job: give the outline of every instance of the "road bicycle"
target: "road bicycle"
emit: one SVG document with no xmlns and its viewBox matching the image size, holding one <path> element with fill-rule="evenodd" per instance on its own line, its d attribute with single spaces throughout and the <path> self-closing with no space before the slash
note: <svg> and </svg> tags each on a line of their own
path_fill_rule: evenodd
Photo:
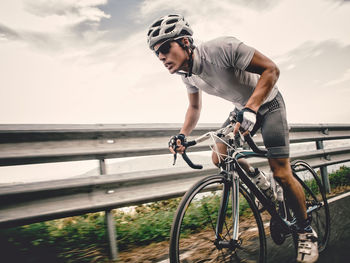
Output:
<svg viewBox="0 0 350 263">
<path fill-rule="evenodd" d="M 237 140 L 233 137 L 234 122 L 232 121 L 229 125 L 216 131 L 208 132 L 192 141 L 185 142 L 186 149 L 211 138 L 213 142 L 218 138 L 227 144 L 227 152 L 218 174 L 209 176 L 202 179 L 190 188 L 183 197 L 176 212 L 171 229 L 169 256 L 171 263 L 200 262 L 267 262 L 267 250 L 266 235 L 270 235 L 273 241 L 279 245 L 283 244 L 287 237 L 291 236 L 296 250 L 297 246 L 296 219 L 294 213 L 289 207 L 285 196 L 279 195 L 278 200 L 271 200 L 253 183 L 248 175 L 239 163 L 239 159 L 260 158 L 267 158 L 267 150 L 257 146 L 250 135 L 243 137 L 252 150 L 245 150 L 237 145 Z M 326 248 L 330 233 L 330 215 L 324 187 L 319 177 L 309 164 L 302 160 L 294 160 L 291 165 L 293 175 L 302 186 L 306 197 L 307 214 L 313 228 L 318 233 L 318 247 L 320 253 Z M 182 156 L 189 166 L 195 169 L 199 169 L 203 166 L 192 163 L 185 152 Z M 264 208 L 258 210 L 257 199 Z M 278 186 L 277 181 L 273 185 Z"/>
</svg>

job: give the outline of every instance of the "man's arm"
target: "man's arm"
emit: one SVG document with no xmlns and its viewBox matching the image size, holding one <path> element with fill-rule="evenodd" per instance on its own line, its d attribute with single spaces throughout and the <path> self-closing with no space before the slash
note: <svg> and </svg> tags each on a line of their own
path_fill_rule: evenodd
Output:
<svg viewBox="0 0 350 263">
<path fill-rule="evenodd" d="M 185 116 L 185 120 L 182 128 L 179 132 L 187 136 L 191 133 L 194 128 L 195 128 L 200 116 L 201 109 L 202 103 L 201 91 L 194 93 L 188 93 L 189 105 Z"/>
<path fill-rule="evenodd" d="M 202 102 L 201 91 L 199 91 L 195 93 L 188 93 L 189 105 L 185 116 L 185 120 L 182 129 L 181 127 L 180 133 L 184 134 L 184 135 L 188 136 L 196 126 L 197 123 L 199 119 L 201 110 Z M 185 151 L 185 147 L 181 145 L 181 141 L 178 139 L 176 143 L 178 147 L 176 151 L 181 154 Z M 175 151 L 171 148 L 173 147 L 169 147 L 169 150 L 175 155 Z"/>
<path fill-rule="evenodd" d="M 236 124 L 234 130 L 234 134 L 236 134 L 241 126 L 241 121 L 245 130 L 246 130 L 243 134 L 244 136 L 248 134 L 255 124 L 256 116 L 255 114 L 263 103 L 274 86 L 278 79 L 280 73 L 278 68 L 274 62 L 259 52 L 255 50 L 253 57 L 250 63 L 246 69 L 247 71 L 261 75 L 253 93 L 250 97 L 248 101 L 245 106 L 246 111 L 253 110 L 255 113 L 246 112 L 241 115 L 242 119 L 239 123 Z M 246 113 L 248 115 L 242 115 Z"/>
<path fill-rule="evenodd" d="M 278 68 L 274 62 L 264 55 L 258 51 L 255 51 L 252 59 L 246 70 L 250 72 L 259 74 L 260 76 L 259 80 L 253 93 L 249 99 L 245 107 L 249 108 L 256 112 L 257 112 L 259 108 L 267 97 L 269 93 L 272 89 L 277 81 L 280 73 Z"/>
</svg>

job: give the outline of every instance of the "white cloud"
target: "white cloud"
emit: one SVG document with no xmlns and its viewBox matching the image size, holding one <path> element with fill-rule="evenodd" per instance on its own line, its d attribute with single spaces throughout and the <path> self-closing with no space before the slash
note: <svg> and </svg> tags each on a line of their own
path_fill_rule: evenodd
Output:
<svg viewBox="0 0 350 263">
<path fill-rule="evenodd" d="M 337 122 L 340 123 L 349 122 L 350 118 L 345 116 L 350 114 L 350 110 L 338 106 L 341 105 L 346 105 L 347 101 L 350 96 L 350 89 L 348 89 L 350 82 L 350 77 L 349 73 L 350 65 L 350 45 L 342 45 L 336 41 L 325 41 L 320 43 L 309 42 L 289 52 L 285 56 L 285 60 L 279 64 L 281 73 L 278 85 L 286 101 L 288 117 L 290 122 L 306 123 L 304 122 L 317 123 Z"/>
<path fill-rule="evenodd" d="M 23 2 L 18 0 L 14 0 L 8 4 L 0 3 L 0 23 L 13 32 L 12 36 L 15 34 L 19 36 L 15 39 L 28 43 L 30 47 L 46 52 L 61 52 L 65 48 L 79 51 L 81 48 L 81 44 L 86 45 L 95 45 L 96 41 L 103 36 L 104 32 L 98 30 L 98 26 L 102 19 L 107 19 L 111 16 L 102 11 L 99 6 L 106 4 L 108 0 L 82 0 L 78 1 L 72 0 L 53 0 L 49 1 L 45 0 L 24 0 Z M 81 28 L 79 33 L 72 29 L 84 24 L 84 30 Z M 11 40 L 11 36 L 8 32 L 1 38 Z"/>
<path fill-rule="evenodd" d="M 340 78 L 331 80 L 326 83 L 325 83 L 321 86 L 326 87 L 331 87 L 346 82 L 350 83 L 350 67 Z"/>
<path fill-rule="evenodd" d="M 101 31 L 99 25 L 106 19 L 113 18 L 115 13 L 101 10 L 100 5 L 107 4 L 107 0 L 83 1 L 22 1 L 15 0 L 0 3 L 0 24 L 7 26 L 8 32 L 18 33 L 26 42 L 11 41 L 6 37 L 6 33 L 0 31 L 0 70 L 2 74 L 2 84 L 0 88 L 0 111 L 5 113 L 0 116 L 0 123 L 63 123 L 182 122 L 187 103 L 185 89 L 179 77 L 170 75 L 148 48 L 146 42 L 146 34 L 149 21 L 169 12 L 183 13 L 191 24 L 195 31 L 195 38 L 202 41 L 222 35 L 233 35 L 262 51 L 282 64 L 292 59 L 286 54 L 308 41 L 313 44 L 330 38 L 346 44 L 350 43 L 349 21 L 350 5 L 341 5 L 327 0 L 319 1 L 314 0 L 306 1 L 299 0 L 279 1 L 236 1 L 224 0 L 219 2 L 198 0 L 190 1 L 151 0 L 143 1 L 139 10 L 133 10 L 132 15 L 137 18 L 137 30 L 133 29 L 133 24 L 128 25 L 129 34 L 115 42 L 104 38 L 105 33 L 114 34 L 113 27 L 109 26 L 109 32 Z M 201 122 L 222 122 L 233 105 L 217 98 L 204 95 L 204 106 Z M 282 85 L 298 68 L 298 64 L 286 65 L 287 70 L 281 83 L 281 87 L 290 89 L 289 94 L 293 94 L 293 85 Z M 327 81 L 334 84 L 338 79 L 332 75 Z M 290 114 L 292 122 L 300 115 Z M 124 26 L 116 23 L 115 28 Z M 310 82 L 317 83 L 314 78 Z M 319 56 L 316 52 L 314 58 Z M 346 75 L 344 81 L 348 81 Z"/>
<path fill-rule="evenodd" d="M 344 25 L 350 24 L 350 5 L 343 5 L 339 7 L 338 3 L 333 2 L 326 0 L 313 0 L 305 1 L 301 0 L 279 1 L 275 1 L 266 8 L 252 8 L 241 1 L 237 2 L 226 0 L 222 0 L 219 5 L 216 1 L 202 1 L 198 0 L 194 1 L 180 0 L 178 1 L 164 0 L 146 0 L 141 8 L 141 13 L 144 17 L 151 16 L 155 18 L 172 10 L 183 13 L 194 29 L 194 37 L 204 41 L 222 35 L 233 35 L 248 43 L 261 49 L 269 54 L 274 55 L 284 53 L 306 41 L 321 41 L 331 39 L 336 39 L 346 43 L 350 43 L 350 35 L 348 27 Z M 260 7 L 257 1 L 251 1 L 247 3 L 255 4 L 255 6 Z"/>
<path fill-rule="evenodd" d="M 49 0 L 25 0 L 25 9 L 31 13 L 35 15 L 44 17 L 55 16 L 62 16 L 68 18 L 71 23 L 75 23 L 87 20 L 99 22 L 103 18 L 107 18 L 111 17 L 102 11 L 96 6 L 105 5 L 107 2 L 107 0 Z"/>
</svg>

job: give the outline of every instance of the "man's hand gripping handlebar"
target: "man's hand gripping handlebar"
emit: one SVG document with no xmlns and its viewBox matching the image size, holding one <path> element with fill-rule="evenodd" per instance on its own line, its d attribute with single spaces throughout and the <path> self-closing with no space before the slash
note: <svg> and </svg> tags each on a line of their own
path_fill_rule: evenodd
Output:
<svg viewBox="0 0 350 263">
<path fill-rule="evenodd" d="M 195 140 L 187 142 L 184 135 L 183 134 L 179 134 L 179 135 L 171 137 L 170 141 L 169 142 L 169 147 L 170 151 L 174 154 L 174 160 L 173 165 L 175 165 L 177 157 L 178 149 L 180 149 L 179 154 L 180 152 L 184 160 L 191 168 L 196 169 L 202 169 L 203 167 L 202 165 L 198 165 L 194 164 L 193 163 L 189 158 L 186 153 L 186 149 L 191 146 L 197 145 L 197 141 Z"/>
<path fill-rule="evenodd" d="M 208 132 L 199 137 L 192 141 L 182 140 L 176 136 L 170 138 L 175 140 L 172 144 L 169 141 L 169 147 L 174 155 L 174 161 L 173 165 L 175 165 L 177 154 L 177 149 L 181 147 L 182 152 L 182 156 L 184 160 L 191 168 L 196 169 L 202 169 L 203 167 L 202 165 L 194 164 L 189 158 L 186 153 L 187 148 L 193 146 L 210 138 L 214 135 L 220 137 L 225 136 L 234 131 L 235 125 L 237 121 L 236 118 L 232 118 L 231 123 L 227 126 L 216 131 Z M 244 135 L 244 139 L 252 150 L 256 153 L 262 155 L 267 155 L 267 150 L 263 148 L 259 148 L 253 140 L 250 133 L 246 133 L 246 131 L 241 128 L 238 130 Z"/>
</svg>

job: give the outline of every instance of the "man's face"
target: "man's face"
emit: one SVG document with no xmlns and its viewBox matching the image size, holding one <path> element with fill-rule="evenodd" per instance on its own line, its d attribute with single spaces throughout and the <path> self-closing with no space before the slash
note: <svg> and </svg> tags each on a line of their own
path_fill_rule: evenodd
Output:
<svg viewBox="0 0 350 263">
<path fill-rule="evenodd" d="M 186 70 L 186 62 L 188 58 L 187 54 L 184 50 L 177 42 L 173 40 L 170 40 L 163 43 L 160 43 L 154 46 L 155 53 L 157 54 L 158 58 L 162 61 L 164 65 L 169 71 L 172 74 L 178 71 L 179 70 Z"/>
</svg>

